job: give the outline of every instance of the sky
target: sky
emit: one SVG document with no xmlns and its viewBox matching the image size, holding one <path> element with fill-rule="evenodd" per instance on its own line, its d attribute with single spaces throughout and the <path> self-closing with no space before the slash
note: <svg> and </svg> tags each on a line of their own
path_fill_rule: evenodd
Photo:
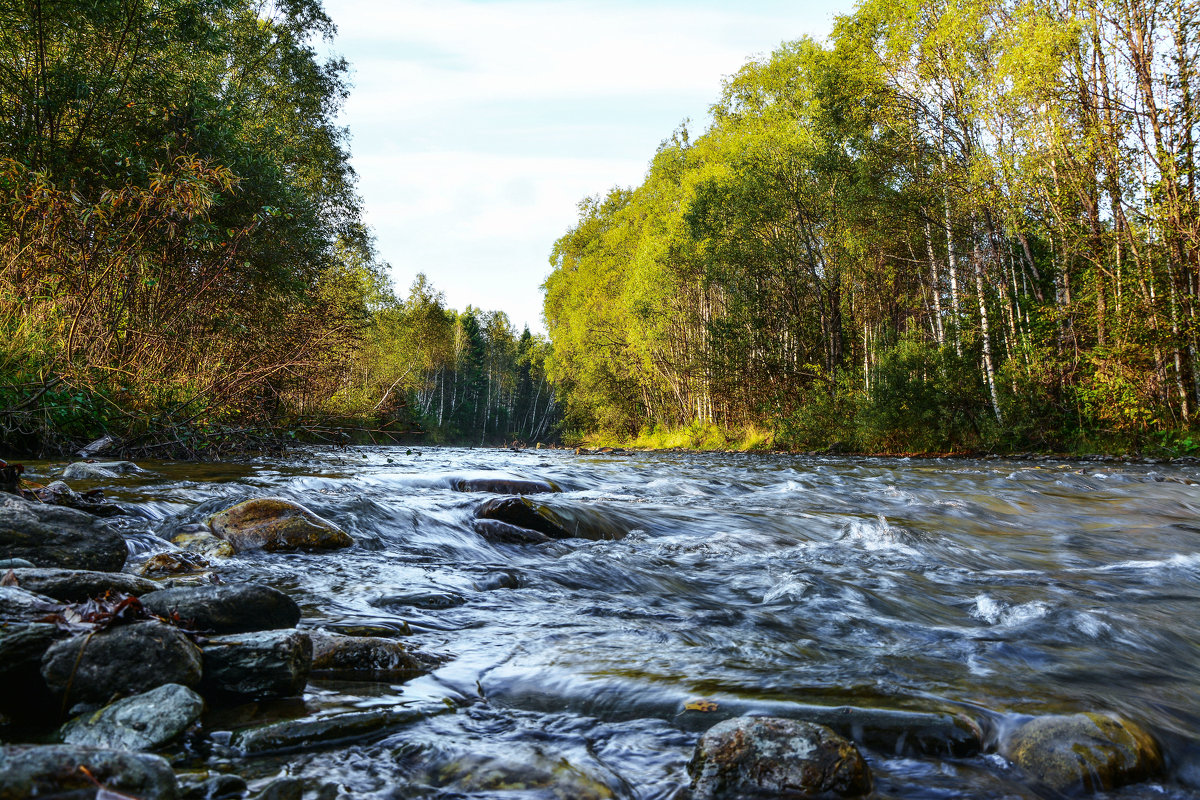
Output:
<svg viewBox="0 0 1200 800">
<path fill-rule="evenodd" d="M 447 307 L 505 311 L 516 328 L 543 332 L 541 285 L 549 273 L 551 246 L 576 222 L 579 200 L 614 187 L 639 185 L 657 147 L 686 119 L 694 136 L 707 124 L 708 107 L 720 97 L 721 81 L 754 56 L 768 54 L 781 43 L 807 35 L 824 40 L 836 15 L 851 11 L 851 0 L 816 3 L 799 0 L 608 0 L 325 0 L 326 11 L 339 29 L 328 50 L 350 61 L 352 90 L 338 121 L 349 128 L 352 160 L 380 258 L 390 264 L 394 287 L 403 296 L 421 271 L 445 294 Z"/>
</svg>

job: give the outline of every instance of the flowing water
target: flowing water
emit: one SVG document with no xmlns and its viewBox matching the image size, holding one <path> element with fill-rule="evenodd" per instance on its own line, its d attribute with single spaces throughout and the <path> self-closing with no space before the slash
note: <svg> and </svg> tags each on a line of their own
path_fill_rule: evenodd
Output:
<svg viewBox="0 0 1200 800">
<path fill-rule="evenodd" d="M 1112 797 L 1200 797 L 1200 557 L 1200 467 L 1189 465 L 841 458 L 676 453 L 582 456 L 560 451 L 350 447 L 234 466 L 147 464 L 159 477 L 109 481 L 109 497 L 137 509 L 137 516 L 119 519 L 139 552 L 168 548 L 160 536 L 248 497 L 271 495 L 297 500 L 350 532 L 358 542 L 350 550 L 308 554 L 243 554 L 219 566 L 224 581 L 258 580 L 287 591 L 302 605 L 305 627 L 394 636 L 450 659 L 431 675 L 396 685 L 313 681 L 305 700 L 212 715 L 187 758 L 197 765 L 261 779 L 282 772 L 309 778 L 327 797 L 678 797 L 688 781 L 686 765 L 698 736 L 725 709 L 784 712 L 795 703 L 960 712 L 982 722 L 990 740 L 1031 714 L 1113 709 L 1142 722 L 1165 745 L 1169 778 L 1113 791 Z M 566 540 L 540 545 L 489 544 L 472 529 L 473 511 L 491 496 L 453 491 L 454 478 L 498 475 L 552 481 L 564 491 L 536 498 L 554 507 L 599 509 L 630 532 L 620 540 Z M 996 754 L 936 757 L 867 749 L 879 798 L 1035 798 Z M 245 757 L 221 745 L 237 725 L 280 716 L 395 706 L 442 711 L 371 737 L 293 753 Z M 685 711 L 686 702 L 715 702 L 718 712 Z"/>
</svg>

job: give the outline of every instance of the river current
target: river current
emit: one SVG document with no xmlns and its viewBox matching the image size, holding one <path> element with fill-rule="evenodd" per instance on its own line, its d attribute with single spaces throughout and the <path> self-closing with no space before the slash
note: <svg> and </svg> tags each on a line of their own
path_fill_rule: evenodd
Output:
<svg viewBox="0 0 1200 800">
<path fill-rule="evenodd" d="M 345 551 L 305 554 L 245 553 L 218 566 L 223 581 L 261 580 L 293 595 L 304 610 L 302 626 L 397 637 L 448 660 L 431 674 L 405 683 L 312 682 L 304 700 L 209 715 L 191 765 L 261 779 L 282 773 L 311 778 L 321 797 L 398 798 L 678 797 L 688 781 L 685 767 L 698 736 L 724 709 L 775 712 L 800 704 L 962 712 L 985 723 L 991 737 L 1033 714 L 1112 709 L 1143 723 L 1165 746 L 1169 778 L 1113 791 L 1109 797 L 1200 798 L 1200 779 L 1200 466 L 1003 460 L 924 460 L 673 453 L 585 456 L 563 451 L 361 447 L 314 451 L 239 465 L 144 463 L 157 477 L 109 480 L 107 496 L 137 511 L 118 520 L 140 554 L 169 548 L 162 536 L 246 498 L 271 495 L 296 500 L 353 534 L 357 545 Z M 554 507 L 602 510 L 629 531 L 619 540 L 570 539 L 540 545 L 488 543 L 472 527 L 474 510 L 493 495 L 454 491 L 454 479 L 484 475 L 546 480 L 563 490 L 536 498 Z M 997 754 L 935 757 L 866 749 L 879 798 L 1035 798 Z M 284 716 L 332 714 L 387 706 L 426 710 L 417 721 L 367 737 L 294 752 L 246 757 L 220 745 L 239 724 Z"/>
</svg>

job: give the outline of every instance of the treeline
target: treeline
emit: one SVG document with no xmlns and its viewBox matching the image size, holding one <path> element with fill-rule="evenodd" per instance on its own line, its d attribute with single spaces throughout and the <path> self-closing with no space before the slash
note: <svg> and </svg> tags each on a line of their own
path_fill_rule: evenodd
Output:
<svg viewBox="0 0 1200 800">
<path fill-rule="evenodd" d="M 0 447 L 6 452 L 63 450 L 108 433 L 127 451 L 149 455 L 209 455 L 288 435 L 340 442 L 346 422 L 386 432 L 420 426 L 419 415 L 387 416 L 415 384 L 394 372 L 397 345 L 386 337 L 409 335 L 404 308 L 392 299 L 362 220 L 344 132 L 334 120 L 347 91 L 345 62 L 319 58 L 314 45 L 334 32 L 318 0 L 0 0 Z M 522 380 L 540 380 L 511 366 L 537 347 L 517 342 L 501 320 L 468 311 L 425 335 L 448 338 L 458 361 L 436 360 L 449 392 L 426 409 L 449 433 L 486 439 L 520 428 L 519 416 L 544 418 L 521 405 Z"/>
<path fill-rule="evenodd" d="M 389 293 L 382 294 L 367 335 L 339 378 L 341 389 L 322 407 L 349 417 L 367 412 L 369 418 L 354 426 L 369 432 L 421 434 L 425 442 L 479 445 L 553 441 L 560 417 L 558 400 L 545 372 L 550 343 L 526 329 L 519 335 L 503 311 L 486 312 L 470 307 L 461 313 L 445 307 L 443 295 L 432 287 L 425 275 L 419 275 L 405 300 L 397 300 Z"/>
<path fill-rule="evenodd" d="M 864 0 L 852 15 L 839 19 L 828 45 L 796 40 L 727 79 L 706 131 L 695 139 L 684 126 L 660 147 L 641 186 L 584 201 L 578 224 L 556 243 L 546 287 L 546 320 L 553 343 L 552 374 L 566 390 L 569 427 L 628 438 L 655 428 L 770 426 L 779 445 L 890 450 L 1136 447 L 1165 442 L 1187 447 L 1200 402 L 1197 313 L 1200 267 L 1195 164 L 1200 13 L 1186 0 L 1035 0 Z"/>
</svg>

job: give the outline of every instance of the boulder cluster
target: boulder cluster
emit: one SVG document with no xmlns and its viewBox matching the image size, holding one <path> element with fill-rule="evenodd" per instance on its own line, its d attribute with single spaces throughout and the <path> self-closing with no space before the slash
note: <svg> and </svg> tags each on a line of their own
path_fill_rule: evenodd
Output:
<svg viewBox="0 0 1200 800">
<path fill-rule="evenodd" d="M 405 680 L 433 670 L 442 660 L 387 638 L 349 636 L 301 627 L 302 610 L 290 596 L 264 583 L 220 583 L 212 564 L 237 552 L 339 549 L 354 544 L 347 533 L 298 504 L 274 497 L 241 502 L 174 536 L 177 549 L 158 553 L 128 572 L 125 537 L 96 514 L 53 499 L 72 496 L 23 490 L 0 494 L 0 686 L 0 800 L 40 796 L 93 796 L 149 798 L 247 797 L 247 783 L 236 775 L 178 775 L 162 752 L 198 735 L 203 714 L 244 703 L 302 696 L 311 675 L 348 680 Z M 272 722 L 239 731 L 234 752 L 272 751 L 409 721 L 412 715 L 390 710 L 311 721 Z M 65 473 L 84 480 L 129 473 L 119 463 L 72 465 Z M 281 778 L 253 795 L 263 800 L 301 796 L 298 782 Z"/>
</svg>

